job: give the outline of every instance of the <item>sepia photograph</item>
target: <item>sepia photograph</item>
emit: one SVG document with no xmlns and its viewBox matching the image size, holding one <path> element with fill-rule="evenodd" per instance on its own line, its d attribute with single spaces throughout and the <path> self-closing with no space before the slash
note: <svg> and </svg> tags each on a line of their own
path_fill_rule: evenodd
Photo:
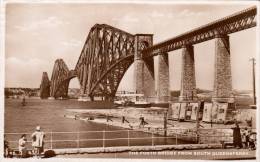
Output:
<svg viewBox="0 0 260 162">
<path fill-rule="evenodd" d="M 1 111 L 1 157 L 2 161 L 17 160 L 65 159 L 94 160 L 151 160 L 259 160 L 257 156 L 257 139 L 259 135 L 257 122 L 259 94 L 259 21 L 259 1 L 144 1 L 140 0 L 132 1 L 47 1 L 24 1 L 2 0 L 1 5 Z"/>
</svg>

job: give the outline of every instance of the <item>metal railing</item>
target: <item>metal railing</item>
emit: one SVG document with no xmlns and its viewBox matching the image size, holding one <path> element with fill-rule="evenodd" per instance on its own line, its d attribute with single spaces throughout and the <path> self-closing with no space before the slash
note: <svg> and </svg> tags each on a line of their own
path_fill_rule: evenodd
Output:
<svg viewBox="0 0 260 162">
<path fill-rule="evenodd" d="M 68 132 L 45 132 L 44 147 L 46 149 L 69 148 L 79 148 L 98 147 L 102 147 L 131 146 L 144 146 L 167 145 L 177 145 L 181 144 L 202 143 L 221 143 L 219 142 L 227 140 L 229 141 L 233 139 L 232 135 L 233 131 L 229 128 L 215 128 L 211 129 L 201 128 L 197 130 L 193 129 L 155 129 L 148 132 L 143 132 L 143 130 L 114 130 L 92 131 Z M 18 140 L 22 134 L 26 134 L 28 139 L 31 138 L 31 133 L 5 133 L 5 140 L 9 141 L 10 148 L 14 149 L 18 148 Z M 28 144 L 33 141 L 30 140 L 26 142 L 29 150 L 32 147 Z M 165 130 L 167 132 L 167 136 L 163 136 Z"/>
</svg>

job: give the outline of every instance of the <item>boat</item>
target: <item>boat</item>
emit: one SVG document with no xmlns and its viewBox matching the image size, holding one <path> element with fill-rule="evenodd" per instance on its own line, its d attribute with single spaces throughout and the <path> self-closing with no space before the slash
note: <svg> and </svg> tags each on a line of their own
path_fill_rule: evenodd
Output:
<svg viewBox="0 0 260 162">
<path fill-rule="evenodd" d="M 90 97 L 86 96 L 87 95 L 83 95 L 78 97 L 78 101 L 82 101 L 86 102 L 87 101 L 91 101 Z"/>
<path fill-rule="evenodd" d="M 23 98 L 22 102 L 22 106 L 25 106 L 26 104 L 25 98 Z"/>
<path fill-rule="evenodd" d="M 139 108 L 151 107 L 151 103 L 146 101 L 135 101 L 134 103 L 134 107 L 141 107 Z"/>
<path fill-rule="evenodd" d="M 117 100 L 114 101 L 114 104 L 117 106 L 129 106 L 143 108 L 152 106 L 151 105 L 151 103 L 146 101 L 144 97 L 144 94 L 119 94 L 121 95 L 117 95 Z"/>
</svg>

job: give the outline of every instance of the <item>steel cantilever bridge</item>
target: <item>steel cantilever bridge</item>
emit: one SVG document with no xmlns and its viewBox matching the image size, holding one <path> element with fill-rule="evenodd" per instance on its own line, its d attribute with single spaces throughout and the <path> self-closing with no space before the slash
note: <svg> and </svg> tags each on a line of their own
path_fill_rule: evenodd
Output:
<svg viewBox="0 0 260 162">
<path fill-rule="evenodd" d="M 140 93 L 146 93 L 146 89 L 142 87 L 146 86 L 145 80 L 154 80 L 154 67 L 153 57 L 157 55 L 163 55 L 168 61 L 167 52 L 213 39 L 221 35 L 226 35 L 256 26 L 256 7 L 252 7 L 224 18 L 205 25 L 160 43 L 153 45 L 152 34 L 136 34 L 134 35 L 111 26 L 104 24 L 97 24 L 92 27 L 88 35 L 75 68 L 76 69 L 70 70 L 62 59 L 56 59 L 50 81 L 46 72 L 43 73 L 40 89 L 40 94 L 41 98 L 45 98 L 52 97 L 56 98 L 61 97 L 67 97 L 69 83 L 72 78 L 77 77 L 79 81 L 81 89 L 81 94 L 89 97 L 92 99 L 97 96 L 101 96 L 106 100 L 113 100 L 121 80 L 125 73 L 132 63 L 136 62 L 135 69 L 135 73 L 140 72 L 142 75 L 135 74 L 135 83 Z M 139 67 L 143 68 L 141 72 Z M 145 77 L 144 73 L 148 73 Z"/>
</svg>

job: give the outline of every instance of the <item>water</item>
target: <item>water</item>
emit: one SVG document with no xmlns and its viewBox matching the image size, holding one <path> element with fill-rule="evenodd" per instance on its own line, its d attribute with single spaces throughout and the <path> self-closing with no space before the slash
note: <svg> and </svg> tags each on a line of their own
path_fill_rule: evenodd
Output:
<svg viewBox="0 0 260 162">
<path fill-rule="evenodd" d="M 103 124 L 99 124 L 91 122 L 87 122 L 79 120 L 75 120 L 63 117 L 67 114 L 66 109 L 91 109 L 101 107 L 105 103 L 95 102 L 79 102 L 75 100 L 50 100 L 30 99 L 26 99 L 27 105 L 22 107 L 21 100 L 17 99 L 5 99 L 5 123 L 4 125 L 5 133 L 30 133 L 27 135 L 27 139 L 30 140 L 30 134 L 34 131 L 36 126 L 39 124 L 44 132 L 75 132 L 84 131 L 123 130 L 119 132 L 107 132 L 104 135 L 103 132 L 93 132 L 77 134 L 78 133 L 47 133 L 45 140 L 47 141 L 54 140 L 76 140 L 72 141 L 63 142 L 57 141 L 52 144 L 52 148 L 79 147 L 100 147 L 104 145 L 107 146 L 125 146 L 129 144 L 132 145 L 151 145 L 152 143 L 157 144 L 174 144 L 176 139 L 154 139 L 153 141 L 150 139 L 133 139 L 129 141 L 125 139 L 117 140 L 106 140 L 104 144 L 102 140 L 92 140 L 97 139 L 110 138 L 127 138 L 128 134 L 127 131 L 117 127 L 110 126 Z M 130 132 L 129 137 L 141 138 L 146 137 L 151 137 L 151 134 L 140 132 Z M 7 140 L 12 141 L 18 141 L 21 134 L 17 135 L 13 135 L 7 134 L 6 136 Z M 17 142 L 9 142 L 12 147 L 17 147 Z M 88 139 L 88 140 L 77 142 L 78 137 L 81 139 Z M 46 142 L 46 147 L 51 147 L 51 143 Z M 185 143 L 182 141 L 178 140 L 178 143 Z"/>
</svg>

